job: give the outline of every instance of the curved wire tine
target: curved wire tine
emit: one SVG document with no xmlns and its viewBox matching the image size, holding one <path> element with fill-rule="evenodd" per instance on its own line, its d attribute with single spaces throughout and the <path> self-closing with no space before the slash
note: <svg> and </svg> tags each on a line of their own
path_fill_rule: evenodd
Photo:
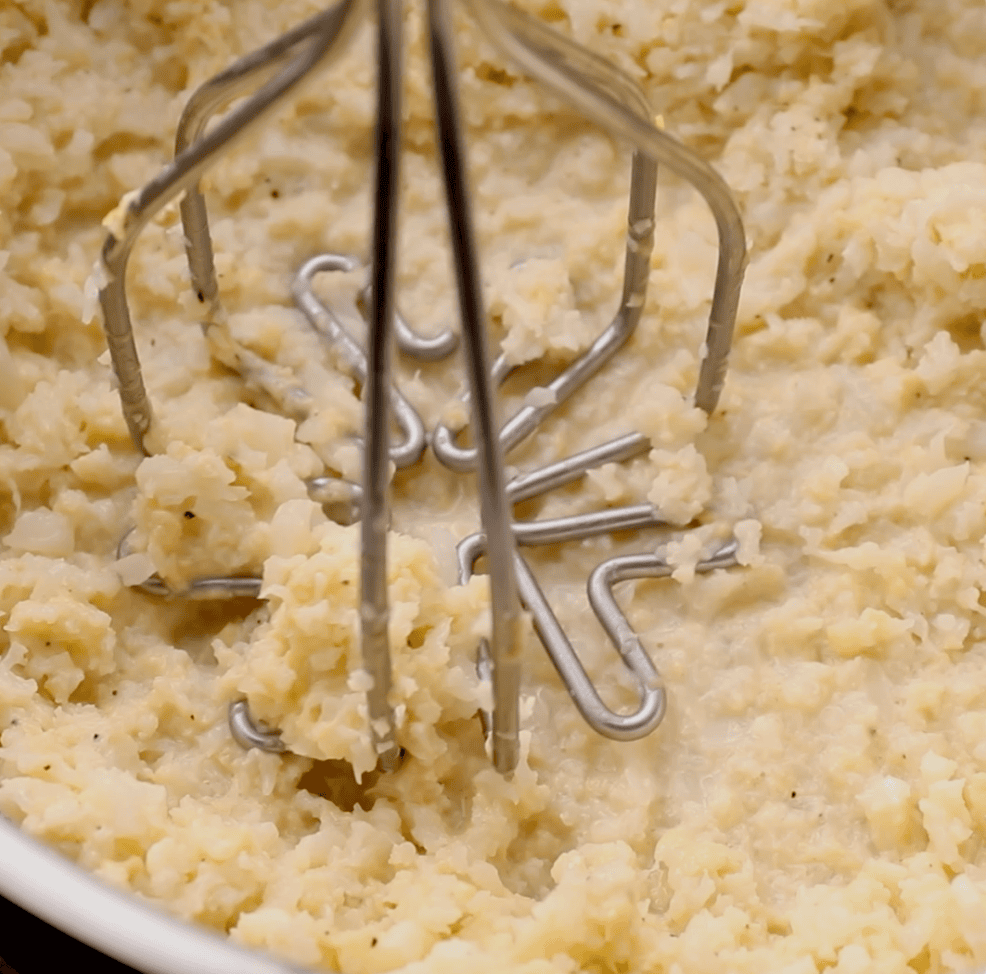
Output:
<svg viewBox="0 0 986 974">
<path fill-rule="evenodd" d="M 482 296 L 458 100 L 458 76 L 447 0 L 430 0 L 427 4 L 429 49 L 434 85 L 436 140 L 441 157 L 468 382 L 477 448 L 477 465 L 482 526 L 489 543 L 489 575 L 492 628 L 490 646 L 492 668 L 493 706 L 491 740 L 494 767 L 503 774 L 510 774 L 519 761 L 519 693 L 521 673 L 520 645 L 521 635 L 510 504 L 505 489 L 506 479 L 496 417 L 496 394 L 491 382 Z"/>
<path fill-rule="evenodd" d="M 310 259 L 299 270 L 292 285 L 293 299 L 315 332 L 339 353 L 354 378 L 367 390 L 368 384 L 368 362 L 366 353 L 344 327 L 333 312 L 320 301 L 313 289 L 313 280 L 316 274 L 333 271 L 347 272 L 356 269 L 358 262 L 352 258 L 341 255 L 326 253 Z M 404 440 L 389 446 L 389 459 L 400 469 L 418 461 L 427 445 L 424 425 L 419 415 L 401 393 L 391 384 L 389 388 L 390 407 Z"/>
<path fill-rule="evenodd" d="M 527 563 L 519 553 L 514 554 L 521 603 L 531 614 L 534 627 L 562 682 L 581 715 L 594 730 L 610 739 L 626 741 L 646 736 L 660 724 L 666 710 L 666 695 L 656 668 L 641 646 L 638 652 L 625 653 L 622 646 L 614 643 L 624 663 L 636 679 L 640 688 L 640 702 L 632 714 L 618 714 L 606 705 L 582 664 Z M 514 525 L 515 536 L 521 545 L 545 545 L 613 531 L 661 525 L 666 523 L 649 504 L 597 511 L 591 520 L 584 515 Z M 466 583 L 475 563 L 485 550 L 485 538 L 479 533 L 463 539 L 457 547 L 460 583 Z M 482 680 L 489 667 L 489 651 L 485 641 L 481 641 L 477 658 L 477 670 Z M 485 734 L 488 726 L 488 716 L 480 712 Z"/>
<path fill-rule="evenodd" d="M 532 522 L 514 522 L 513 529 L 518 542 L 524 546 L 558 543 L 604 533 L 663 525 L 667 523 L 651 505 L 642 504 L 594 512 L 590 515 L 579 515 Z M 475 562 L 483 552 L 484 540 L 482 534 L 477 533 L 462 540 L 456 548 L 460 584 L 465 584 L 470 576 Z M 572 673 L 577 678 L 581 666 L 570 646 L 556 641 L 564 668 L 559 673 L 564 685 L 572 693 L 569 683 Z M 476 666 L 479 679 L 484 682 L 492 680 L 492 664 L 488 642 L 484 639 L 479 643 Z M 540 604 L 534 608 L 547 621 L 547 626 L 537 628 L 538 634 L 550 628 L 554 617 L 548 605 L 532 574 L 533 589 L 522 590 L 522 597 L 531 590 L 540 595 Z M 598 693 L 593 689 L 595 698 L 585 690 L 585 682 L 589 680 L 582 669 L 583 681 L 576 679 L 575 692 L 591 711 L 602 706 Z M 484 736 L 489 739 L 491 724 L 490 714 L 481 708 L 480 717 Z M 555 619 L 554 630 L 559 629 Z"/>
<path fill-rule="evenodd" d="M 589 581 L 590 600 L 602 607 L 613 601 L 612 587 L 620 582 L 634 579 L 670 577 L 675 568 L 669 564 L 666 557 L 657 553 L 635 555 L 618 556 L 601 563 L 594 571 Z M 696 563 L 695 572 L 706 573 L 719 568 L 734 567 L 739 564 L 737 556 L 739 544 L 736 538 L 730 538 L 713 555 Z M 610 615 L 608 610 L 603 614 Z"/>
<path fill-rule="evenodd" d="M 619 582 L 632 579 L 669 577 L 674 570 L 665 557 L 655 553 L 613 557 L 603 562 L 592 572 L 587 584 L 589 602 L 611 641 L 626 660 L 648 658 L 640 640 L 617 603 L 613 589 Z M 735 538 L 722 545 L 712 556 L 697 562 L 695 572 L 704 573 L 737 565 L 738 542 Z"/>
<path fill-rule="evenodd" d="M 639 653 L 628 653 L 622 645 L 616 646 L 625 665 L 635 678 L 639 686 L 640 700 L 635 710 L 628 714 L 619 714 L 604 703 L 526 562 L 519 558 L 518 581 L 524 602 L 531 614 L 535 628 L 547 652 L 581 715 L 596 732 L 610 739 L 621 741 L 636 740 L 652 732 L 662 721 L 666 711 L 666 693 L 657 669 L 641 646 Z"/>
<path fill-rule="evenodd" d="M 279 754 L 286 753 L 287 747 L 281 738 L 279 731 L 270 729 L 253 719 L 246 698 L 232 702 L 228 710 L 228 725 L 232 738 L 245 750 L 256 748 L 268 753 Z"/>
<path fill-rule="evenodd" d="M 464 0 L 485 35 L 524 71 L 580 112 L 615 135 L 628 140 L 634 148 L 689 182 L 705 200 L 715 219 L 719 241 L 719 254 L 707 333 L 702 352 L 695 396 L 695 404 L 709 414 L 717 405 L 725 377 L 747 257 L 745 233 L 738 208 L 726 183 L 712 167 L 625 103 L 627 85 L 634 83 L 614 66 L 530 16 L 497 0 Z"/>
<path fill-rule="evenodd" d="M 545 420 L 605 366 L 630 338 L 640 321 L 646 298 L 654 236 L 654 217 L 657 182 L 657 164 L 641 151 L 635 151 L 632 159 L 624 274 L 620 303 L 613 319 L 588 349 L 558 374 L 545 388 L 549 395 L 541 405 L 524 405 L 506 422 L 499 433 L 502 449 L 507 452 L 536 430 Z M 440 423 L 433 432 L 432 447 L 437 457 L 450 469 L 461 471 L 472 469 L 476 462 L 476 449 L 460 447 L 455 441 L 457 432 Z M 636 83 L 604 61 L 606 71 L 614 73 L 620 83 L 618 90 L 627 110 L 650 122 L 651 114 L 645 95 Z M 494 366 L 497 381 L 502 382 L 513 369 L 501 353 Z"/>
<path fill-rule="evenodd" d="M 395 325 L 397 344 L 402 352 L 421 361 L 433 362 L 444 359 L 455 351 L 459 343 L 458 335 L 448 327 L 432 338 L 423 336 L 414 329 L 397 309 L 395 315 Z M 360 291 L 360 306 L 363 311 L 371 306 L 372 300 L 371 288 L 369 284 Z"/>
<path fill-rule="evenodd" d="M 338 477 L 323 475 L 306 480 L 306 485 L 310 499 L 321 505 L 326 516 L 335 523 L 346 526 L 354 524 L 359 520 L 363 497 L 363 491 L 361 485 Z"/>
<path fill-rule="evenodd" d="M 124 416 L 137 450 L 145 452 L 144 439 L 150 427 L 152 410 L 143 380 L 130 317 L 125 278 L 130 254 L 140 233 L 151 219 L 170 201 L 196 183 L 204 171 L 242 135 L 264 117 L 347 40 L 357 23 L 364 0 L 339 0 L 334 6 L 306 22 L 304 29 L 310 36 L 310 43 L 278 74 L 269 80 L 247 101 L 233 110 L 208 133 L 195 141 L 157 176 L 134 194 L 129 194 L 106 220 L 107 232 L 97 270 L 99 298 L 103 313 L 103 326 L 117 379 Z"/>
</svg>

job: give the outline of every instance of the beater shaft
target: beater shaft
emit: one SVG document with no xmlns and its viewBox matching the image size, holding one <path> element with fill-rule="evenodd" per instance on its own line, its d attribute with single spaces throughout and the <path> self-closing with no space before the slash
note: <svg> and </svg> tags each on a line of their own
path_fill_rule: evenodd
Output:
<svg viewBox="0 0 986 974">
<path fill-rule="evenodd" d="M 470 201 L 468 190 L 457 93 L 457 77 L 447 0 L 428 0 L 429 41 L 434 80 L 437 138 L 452 229 L 452 244 L 467 373 L 478 448 L 481 519 L 487 543 L 491 598 L 491 630 L 490 649 L 493 687 L 492 744 L 494 766 L 503 773 L 513 770 L 519 758 L 520 639 L 519 614 L 513 558 L 514 544 L 493 390 Z"/>
</svg>

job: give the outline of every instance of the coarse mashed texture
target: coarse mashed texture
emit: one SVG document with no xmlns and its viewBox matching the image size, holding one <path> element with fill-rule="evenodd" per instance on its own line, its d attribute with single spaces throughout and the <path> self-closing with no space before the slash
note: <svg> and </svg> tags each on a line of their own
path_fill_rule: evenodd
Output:
<svg viewBox="0 0 986 974">
<path fill-rule="evenodd" d="M 673 580 L 627 583 L 618 596 L 666 680 L 671 709 L 657 733 L 632 745 L 602 740 L 579 718 L 533 633 L 525 646 L 524 759 L 511 781 L 490 769 L 479 730 L 475 647 L 488 622 L 485 580 L 456 586 L 451 544 L 476 527 L 472 485 L 428 459 L 396 477 L 390 566 L 396 697 L 408 762 L 391 777 L 373 771 L 357 642 L 358 528 L 335 525 L 308 496 L 304 481 L 328 469 L 357 478 L 358 390 L 305 328 L 288 290 L 300 263 L 325 249 L 367 258 L 373 75 L 371 32 L 206 178 L 222 295 L 239 342 L 300 376 L 320 407 L 303 423 L 278 415 L 209 357 L 188 280 L 176 208 L 168 207 L 138 241 L 128 278 L 137 337 L 156 414 L 148 459 L 131 446 L 85 286 L 103 237 L 102 217 L 167 162 L 178 116 L 192 91 L 218 70 L 315 10 L 315 0 L 14 0 L 0 9 L 0 812 L 108 881 L 170 911 L 306 965 L 353 974 L 380 972 L 939 972 L 986 965 L 986 417 L 982 325 L 986 291 L 986 9 L 980 0 L 520 0 L 520 5 L 638 77 L 668 130 L 711 161 L 733 188 L 745 220 L 752 255 L 724 397 L 710 420 L 690 405 L 717 255 L 714 222 L 692 190 L 662 173 L 648 306 L 629 349 L 508 460 L 522 470 L 637 429 L 651 437 L 652 453 L 522 507 L 526 518 L 650 500 L 679 528 L 542 549 L 527 556 L 607 700 L 630 705 L 634 689 L 584 601 L 584 577 L 606 555 L 670 544 L 680 566 Z M 527 369 L 506 391 L 513 405 L 604 328 L 620 294 L 629 154 L 561 108 L 487 47 L 463 15 L 456 33 L 492 339 Z M 400 305 L 423 333 L 456 326 L 419 3 L 408 5 Z M 155 599 L 125 586 L 154 568 L 173 589 L 213 573 L 263 574 L 264 600 L 212 605 Z M 429 424 L 454 414 L 463 379 L 457 365 L 402 364 L 401 385 Z M 289 756 L 241 750 L 227 731 L 227 705 L 245 695 L 256 717 L 282 729 Z M 743 566 L 703 577 L 694 560 L 732 531 L 743 540 Z M 362 275 L 319 278 L 320 293 L 355 294 Z"/>
</svg>

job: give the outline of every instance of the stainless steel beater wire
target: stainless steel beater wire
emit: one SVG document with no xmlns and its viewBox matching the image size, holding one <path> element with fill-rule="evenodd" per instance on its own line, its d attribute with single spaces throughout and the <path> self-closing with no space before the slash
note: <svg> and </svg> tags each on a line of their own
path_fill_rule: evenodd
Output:
<svg viewBox="0 0 986 974">
<path fill-rule="evenodd" d="M 458 346 L 458 334 L 448 327 L 433 337 L 425 337 L 416 332 L 403 316 L 398 308 L 395 313 L 395 328 L 398 347 L 404 352 L 422 361 L 432 362 L 441 360 L 451 354 Z M 365 306 L 369 306 L 371 289 L 369 285 L 361 293 L 360 297 Z"/>
<path fill-rule="evenodd" d="M 654 238 L 657 165 L 647 154 L 635 150 L 632 158 L 622 292 L 619 305 L 612 320 L 587 349 L 555 376 L 546 387 L 548 401 L 540 405 L 525 404 L 506 420 L 499 433 L 502 448 L 506 453 L 523 440 L 579 390 L 627 344 L 640 322 L 646 300 Z M 644 93 L 634 81 L 608 62 L 598 58 L 587 60 L 586 66 L 592 70 L 590 77 L 614 92 L 627 108 L 648 124 L 652 121 L 651 110 Z M 433 450 L 444 465 L 456 471 L 472 470 L 476 463 L 476 448 L 457 446 L 455 432 L 443 422 L 435 427 L 432 439 Z M 493 364 L 494 381 L 499 385 L 513 369 L 502 353 Z M 553 57 L 550 49 L 543 56 Z"/>
<path fill-rule="evenodd" d="M 513 504 L 568 484 L 580 478 L 590 469 L 609 463 L 618 463 L 632 458 L 651 448 L 650 438 L 643 434 L 635 432 L 571 455 L 544 467 L 515 476 L 507 486 L 508 495 Z"/>
<path fill-rule="evenodd" d="M 515 560 L 519 591 L 524 605 L 531 614 L 535 629 L 562 682 L 583 718 L 597 732 L 611 739 L 625 741 L 639 739 L 654 730 L 663 719 L 666 707 L 666 694 L 656 668 L 641 644 L 612 643 L 640 686 L 640 701 L 636 710 L 629 714 L 618 714 L 605 704 L 554 613 L 529 566 L 518 550 Z M 619 530 L 661 525 L 666 523 L 650 505 L 636 505 L 626 508 L 599 511 L 587 522 L 584 515 L 557 518 L 550 521 L 514 525 L 518 543 L 525 545 L 542 545 Z M 460 584 L 468 581 L 473 565 L 486 548 L 482 534 L 474 534 L 462 540 L 456 548 Z M 482 676 L 487 672 L 487 647 L 481 644 L 477 668 Z"/>
<path fill-rule="evenodd" d="M 176 156 L 181 154 L 202 136 L 210 119 L 237 98 L 260 86 L 266 77 L 278 70 L 299 45 L 311 42 L 314 26 L 324 13 L 309 19 L 257 50 L 248 54 L 198 88 L 185 106 L 176 131 L 175 146 Z M 202 300 L 212 308 L 219 297 L 205 200 L 197 180 L 186 192 L 179 205 L 182 221 L 192 286 Z"/>
<path fill-rule="evenodd" d="M 271 753 L 287 753 L 287 748 L 278 731 L 266 729 L 254 723 L 250 715 L 248 703 L 244 698 L 233 702 L 228 709 L 228 726 L 235 741 L 245 750 L 256 748 Z"/>
<path fill-rule="evenodd" d="M 361 524 L 361 588 L 360 593 L 361 655 L 372 682 L 366 694 L 373 740 L 383 770 L 395 770 L 401 757 L 396 740 L 395 715 L 388 698 L 393 683 L 388 628 L 387 558 L 389 469 L 390 379 L 395 311 L 394 295 L 398 225 L 401 118 L 401 29 L 400 0 L 378 0 L 378 81 L 371 277 L 372 292 L 368 325 L 365 400 L 365 439 L 363 457 L 363 498 Z"/>
<path fill-rule="evenodd" d="M 237 97 L 256 87 L 286 59 L 298 45 L 310 40 L 314 23 L 325 14 L 321 14 L 306 21 L 257 50 L 203 84 L 193 95 L 182 114 L 176 134 L 176 154 L 180 153 L 201 137 L 209 121 Z M 187 256 L 193 289 L 212 315 L 218 310 L 219 295 L 206 204 L 200 185 L 196 183 L 188 189 L 180 204 Z M 440 359 L 451 353 L 458 344 L 458 336 L 448 328 L 432 338 L 423 338 L 397 313 L 396 330 L 399 347 L 407 353 L 429 361 Z M 370 286 L 366 287 L 363 297 L 368 306 Z"/>
<path fill-rule="evenodd" d="M 602 59 L 546 27 L 540 21 L 497 0 L 463 0 L 488 39 L 508 55 L 523 71 L 544 84 L 585 116 L 609 130 L 692 184 L 708 203 L 716 223 L 719 240 L 719 254 L 709 323 L 694 402 L 708 414 L 715 410 L 723 385 L 747 257 L 746 243 L 742 220 L 728 187 L 714 169 L 650 123 L 646 123 L 624 105 L 612 88 L 612 71 L 602 78 L 598 66 Z"/>
<path fill-rule="evenodd" d="M 333 311 L 321 302 L 313 288 L 313 279 L 317 273 L 328 271 L 351 271 L 358 263 L 351 257 L 326 253 L 310 259 L 299 270 L 292 285 L 292 291 L 297 307 L 302 311 L 312 328 L 331 345 L 350 373 L 363 387 L 367 388 L 369 364 L 366 352 L 344 327 Z M 417 462 L 426 448 L 426 432 L 420 416 L 396 387 L 389 385 L 389 405 L 404 439 L 389 447 L 389 458 L 399 469 Z M 396 306 L 392 286 L 390 300 L 396 318 Z M 374 306 L 371 295 L 370 315 Z"/>
<path fill-rule="evenodd" d="M 614 645 L 627 648 L 632 652 L 646 655 L 639 638 L 617 603 L 613 588 L 617 583 L 631 579 L 666 578 L 673 574 L 674 568 L 663 555 L 657 552 L 613 557 L 597 566 L 590 576 L 586 587 L 589 601 L 597 617 Z M 724 543 L 712 556 L 700 560 L 695 567 L 696 572 L 705 573 L 738 565 L 739 542 L 734 538 Z"/>
<path fill-rule="evenodd" d="M 163 207 L 180 193 L 195 184 L 205 170 L 249 128 L 263 118 L 315 68 L 332 54 L 355 26 L 363 0 L 340 0 L 333 8 L 307 21 L 312 33 L 311 43 L 300 57 L 267 83 L 247 102 L 232 111 L 209 132 L 191 146 L 124 204 L 122 227 L 110 229 L 100 255 L 107 280 L 101 283 L 99 294 L 108 346 L 117 380 L 125 419 L 133 441 L 140 451 L 145 452 L 144 437 L 150 427 L 152 410 L 143 380 L 130 317 L 125 282 L 129 256 L 142 229 Z"/>
<path fill-rule="evenodd" d="M 482 524 L 487 540 L 492 627 L 490 643 L 493 691 L 492 738 L 493 764 L 500 773 L 509 774 L 519 761 L 520 615 L 514 565 L 515 544 L 511 527 L 511 511 L 505 488 L 506 482 L 486 338 L 484 313 L 462 139 L 453 41 L 446 0 L 428 0 L 429 45 L 434 79 L 437 142 L 442 161 L 456 278 L 475 435 L 479 452 L 478 474 Z"/>
<path fill-rule="evenodd" d="M 557 671 L 581 714 L 594 730 L 611 740 L 632 741 L 647 735 L 661 723 L 666 711 L 667 695 L 657 669 L 640 644 L 613 642 L 614 646 L 639 683 L 641 695 L 640 705 L 632 714 L 618 714 L 605 704 L 588 675 L 532 572 L 524 559 L 518 558 L 517 569 L 525 603 L 532 616 L 534 626 Z"/>
</svg>

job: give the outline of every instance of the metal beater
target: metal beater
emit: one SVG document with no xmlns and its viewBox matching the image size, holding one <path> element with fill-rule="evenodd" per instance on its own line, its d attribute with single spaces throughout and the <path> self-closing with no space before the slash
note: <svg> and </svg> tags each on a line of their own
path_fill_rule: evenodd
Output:
<svg viewBox="0 0 986 974">
<path fill-rule="evenodd" d="M 576 480 L 592 467 L 628 459 L 650 448 L 648 438 L 636 432 L 507 481 L 502 454 L 520 442 L 611 359 L 630 337 L 644 308 L 653 235 L 658 162 L 695 186 L 715 215 L 720 254 L 694 402 L 708 413 L 715 408 L 722 387 L 747 257 L 743 224 L 727 186 L 713 169 L 655 125 L 645 96 L 633 80 L 604 60 L 499 0 L 462 0 L 483 34 L 524 71 L 591 121 L 634 146 L 624 281 L 620 306 L 612 323 L 586 352 L 552 381 L 541 405 L 526 405 L 502 427 L 498 424 L 495 388 L 511 371 L 504 355 L 490 363 L 463 148 L 448 0 L 427 0 L 427 23 L 440 155 L 450 229 L 475 448 L 457 446 L 456 432 L 440 424 L 429 438 L 437 457 L 453 471 L 477 471 L 483 530 L 459 544 L 460 579 L 466 580 L 476 559 L 485 552 L 490 582 L 492 626 L 490 640 L 479 648 L 478 673 L 492 682 L 493 711 L 483 716 L 495 768 L 508 774 L 518 762 L 520 662 L 519 596 L 577 707 L 594 729 L 614 739 L 632 739 L 653 731 L 663 716 L 667 700 L 656 669 L 616 602 L 612 589 L 622 579 L 671 574 L 666 558 L 654 554 L 611 559 L 598 567 L 589 581 L 589 600 L 623 660 L 640 684 L 641 701 L 636 713 L 621 716 L 602 703 L 517 547 L 663 524 L 652 505 L 642 504 L 546 521 L 512 522 L 511 505 Z M 399 0 L 376 0 L 378 74 L 372 257 L 366 299 L 367 347 L 364 351 L 310 287 L 314 274 L 356 266 L 344 255 L 324 255 L 303 266 L 294 285 L 294 299 L 313 329 L 336 349 L 363 387 L 365 403 L 362 482 L 359 486 L 329 475 L 309 482 L 309 492 L 340 520 L 359 518 L 361 527 L 361 651 L 372 683 L 367 695 L 369 721 L 382 769 L 395 769 L 401 757 L 391 702 L 391 659 L 387 636 L 386 548 L 389 462 L 403 466 L 417 461 L 429 440 L 419 417 L 390 382 L 392 333 L 404 351 L 427 358 L 440 358 L 455 349 L 455 335 L 423 340 L 396 312 L 395 281 L 400 134 L 402 22 Z M 370 0 L 338 0 L 333 6 L 232 65 L 194 92 L 180 120 L 174 161 L 112 213 L 97 275 L 106 334 L 128 429 L 142 452 L 153 419 L 133 336 L 125 287 L 128 257 L 142 229 L 169 202 L 182 193 L 181 213 L 193 289 L 202 305 L 202 325 L 212 354 L 294 418 L 307 416 L 312 400 L 296 381 L 233 339 L 220 303 L 205 202 L 197 181 L 210 165 L 346 45 L 368 10 Z M 199 578 L 183 593 L 171 593 L 157 577 L 139 586 L 150 595 L 203 599 L 260 595 L 259 578 Z M 231 706 L 230 729 L 242 745 L 284 750 L 278 734 L 253 724 L 245 700 Z M 730 541 L 696 567 L 704 572 L 736 563 L 736 543 Z M 236 98 L 248 98 L 206 130 L 206 125 Z M 390 444 L 391 410 L 401 431 L 401 441 Z"/>
</svg>

